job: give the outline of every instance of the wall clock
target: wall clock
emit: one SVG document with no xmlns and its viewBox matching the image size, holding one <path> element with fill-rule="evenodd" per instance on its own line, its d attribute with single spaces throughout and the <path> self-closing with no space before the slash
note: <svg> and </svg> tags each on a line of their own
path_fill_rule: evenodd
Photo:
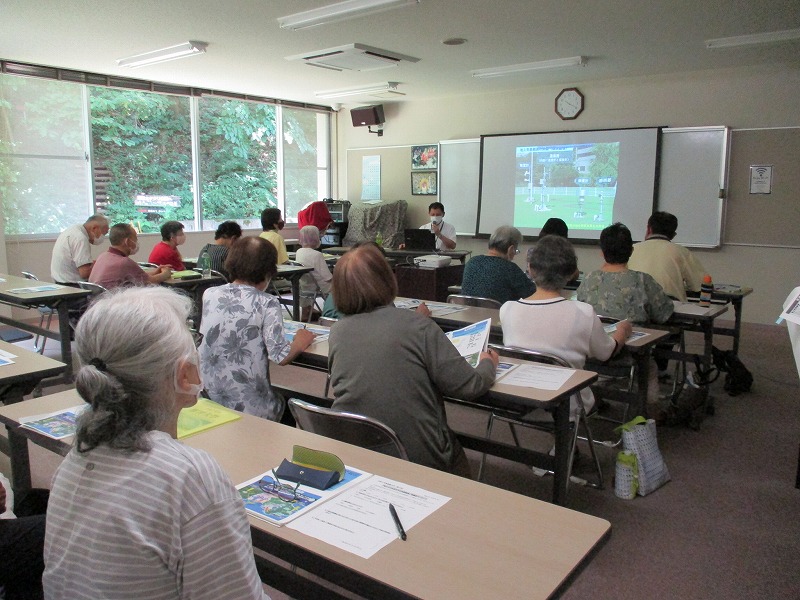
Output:
<svg viewBox="0 0 800 600">
<path fill-rule="evenodd" d="M 576 88 L 565 88 L 555 97 L 555 113 L 563 120 L 571 120 L 575 119 L 580 115 L 584 108 L 584 95 Z"/>
</svg>

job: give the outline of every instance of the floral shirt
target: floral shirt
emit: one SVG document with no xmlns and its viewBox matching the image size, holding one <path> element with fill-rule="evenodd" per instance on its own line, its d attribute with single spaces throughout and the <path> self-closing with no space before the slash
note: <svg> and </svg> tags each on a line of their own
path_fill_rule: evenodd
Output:
<svg viewBox="0 0 800 600">
<path fill-rule="evenodd" d="M 586 276 L 577 291 L 577 299 L 593 306 L 598 315 L 628 320 L 635 324 L 664 323 L 673 314 L 674 304 L 661 287 L 651 276 L 645 273 L 631 270 L 619 272 L 606 272 L 597 270 Z"/>
<path fill-rule="evenodd" d="M 271 389 L 268 372 L 268 359 L 279 364 L 290 352 L 290 342 L 285 337 L 280 305 L 277 298 L 247 285 L 229 284 L 210 288 L 203 294 L 203 308 L 200 332 L 204 336 L 199 349 L 201 373 L 204 385 L 212 400 L 232 409 L 275 421 L 280 420 L 285 406 L 283 398 Z"/>
</svg>

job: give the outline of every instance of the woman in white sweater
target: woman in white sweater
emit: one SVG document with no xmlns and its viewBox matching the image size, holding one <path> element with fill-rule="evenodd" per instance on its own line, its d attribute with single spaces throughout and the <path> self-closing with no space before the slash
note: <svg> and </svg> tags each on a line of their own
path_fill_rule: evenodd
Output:
<svg viewBox="0 0 800 600">
<path fill-rule="evenodd" d="M 313 267 L 314 271 L 303 276 L 300 280 L 302 320 L 308 320 L 309 312 L 313 309 L 314 295 L 318 288 L 325 298 L 330 292 L 331 287 L 332 275 L 322 253 L 317 249 L 320 245 L 320 232 L 316 226 L 309 225 L 299 229 L 299 240 L 302 247 L 296 252 L 296 261 L 304 266 Z"/>
</svg>

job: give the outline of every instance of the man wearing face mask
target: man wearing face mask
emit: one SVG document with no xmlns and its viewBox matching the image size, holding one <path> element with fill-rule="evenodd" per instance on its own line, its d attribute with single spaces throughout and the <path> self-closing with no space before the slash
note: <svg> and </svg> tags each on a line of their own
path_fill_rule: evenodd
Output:
<svg viewBox="0 0 800 600">
<path fill-rule="evenodd" d="M 93 262 L 91 254 L 91 245 L 101 245 L 109 229 L 108 220 L 103 215 L 95 214 L 87 219 L 85 223 L 71 226 L 63 231 L 58 237 L 54 245 L 51 262 L 51 276 L 54 282 L 77 287 L 78 282 L 87 280 L 93 268 Z"/>
<path fill-rule="evenodd" d="M 439 202 L 432 202 L 429 206 L 430 223 L 422 225 L 419 229 L 429 229 L 436 237 L 436 251 L 455 250 L 457 241 L 456 231 L 453 225 L 443 221 L 445 213 L 443 204 Z"/>
<path fill-rule="evenodd" d="M 125 223 L 119 223 L 110 228 L 109 240 L 111 245 L 108 251 L 99 256 L 89 278 L 90 282 L 98 284 L 108 289 L 126 285 L 137 285 L 158 284 L 170 278 L 173 272 L 169 265 L 163 265 L 155 269 L 145 270 L 129 257 L 139 251 L 138 235 L 135 229 L 130 225 Z"/>
</svg>

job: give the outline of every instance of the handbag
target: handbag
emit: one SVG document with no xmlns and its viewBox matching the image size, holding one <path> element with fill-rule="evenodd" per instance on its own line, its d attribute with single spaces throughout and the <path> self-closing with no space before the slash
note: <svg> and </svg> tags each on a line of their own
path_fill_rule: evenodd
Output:
<svg viewBox="0 0 800 600">
<path fill-rule="evenodd" d="M 644 496 L 654 491 L 670 480 L 669 472 L 658 447 L 655 421 L 641 416 L 637 417 L 617 428 L 622 434 L 623 448 L 633 453 L 638 464 L 638 494 Z"/>
</svg>

